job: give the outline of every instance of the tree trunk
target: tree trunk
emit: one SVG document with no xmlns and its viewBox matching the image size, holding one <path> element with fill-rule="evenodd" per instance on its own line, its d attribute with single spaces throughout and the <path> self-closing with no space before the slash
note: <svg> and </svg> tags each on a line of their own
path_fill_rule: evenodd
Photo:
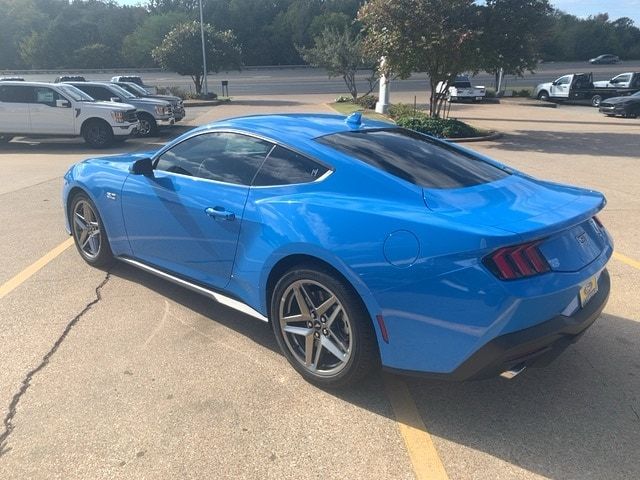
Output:
<svg viewBox="0 0 640 480">
<path fill-rule="evenodd" d="M 348 89 L 348 90 L 352 97 L 354 102 L 354 104 L 358 97 L 357 87 L 355 80 L 355 72 L 348 72 L 343 75 L 344 81 Z"/>
<path fill-rule="evenodd" d="M 191 75 L 191 77 L 194 83 L 197 95 L 200 95 L 202 90 L 202 75 L 200 74 L 193 74 L 195 75 Z"/>
</svg>

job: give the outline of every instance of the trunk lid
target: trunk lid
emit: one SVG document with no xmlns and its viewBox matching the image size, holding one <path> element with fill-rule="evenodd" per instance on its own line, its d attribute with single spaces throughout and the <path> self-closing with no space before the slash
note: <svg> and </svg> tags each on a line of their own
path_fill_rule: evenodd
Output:
<svg viewBox="0 0 640 480">
<path fill-rule="evenodd" d="M 514 174 L 501 180 L 467 188 L 453 189 L 423 189 L 424 201 L 430 210 L 462 224 L 497 228 L 517 235 L 522 242 L 541 240 L 539 247 L 553 270 L 566 272 L 577 271 L 595 260 L 610 243 L 607 233 L 593 220 L 593 216 L 604 207 L 606 200 L 599 192 L 541 181 Z"/>
</svg>

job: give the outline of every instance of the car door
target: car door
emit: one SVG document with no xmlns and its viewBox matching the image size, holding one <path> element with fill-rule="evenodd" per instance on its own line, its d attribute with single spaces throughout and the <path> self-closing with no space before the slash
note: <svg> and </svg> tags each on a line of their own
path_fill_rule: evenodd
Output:
<svg viewBox="0 0 640 480">
<path fill-rule="evenodd" d="M 28 134 L 31 130 L 29 112 L 29 101 L 32 97 L 33 87 L 20 85 L 6 85 L 0 85 L 0 132 L 5 133 L 17 133 Z"/>
<path fill-rule="evenodd" d="M 32 132 L 36 134 L 62 134 L 73 135 L 75 132 L 75 111 L 73 110 L 71 102 L 58 92 L 49 87 L 44 87 L 38 86 L 33 88 L 33 95 L 29 106 L 29 110 Z"/>
<path fill-rule="evenodd" d="M 610 83 L 611 85 L 609 86 L 616 88 L 628 88 L 631 77 L 631 74 L 621 74 L 611 79 Z"/>
<path fill-rule="evenodd" d="M 271 143 L 250 136 L 226 132 L 209 132 L 195 135 L 161 153 L 155 160 L 153 176 L 130 175 L 125 182 L 121 196 L 124 221 L 131 249 L 135 258 L 210 286 L 224 288 L 230 280 L 246 201 L 252 180 L 266 156 L 273 147 Z"/>
<path fill-rule="evenodd" d="M 550 96 L 555 97 L 562 98 L 566 98 L 569 96 L 569 92 L 572 76 L 568 75 L 559 78 L 553 82 L 550 88 Z"/>
</svg>

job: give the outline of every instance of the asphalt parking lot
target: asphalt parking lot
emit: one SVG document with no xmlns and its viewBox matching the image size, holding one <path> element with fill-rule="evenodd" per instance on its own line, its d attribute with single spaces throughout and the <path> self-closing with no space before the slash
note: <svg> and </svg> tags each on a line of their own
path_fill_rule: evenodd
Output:
<svg viewBox="0 0 640 480">
<path fill-rule="evenodd" d="M 640 479 L 640 266 L 640 120 L 606 118 L 590 107 L 541 108 L 513 100 L 497 105 L 454 105 L 452 114 L 479 127 L 503 132 L 497 140 L 466 145 L 533 175 L 604 191 L 609 203 L 601 218 L 614 237 L 617 252 L 609 266 L 613 284 L 611 297 L 603 315 L 577 344 L 546 369 L 530 370 L 511 381 L 500 379 L 458 384 L 377 375 L 357 390 L 326 393 L 304 382 L 280 355 L 269 326 L 121 263 L 106 271 L 89 268 L 79 257 L 64 231 L 60 194 L 63 174 L 71 163 L 96 154 L 80 141 L 18 139 L 0 148 L 0 415 L 5 421 L 0 427 L 0 479 L 214 478 L 218 479 L 355 478 L 390 479 Z M 236 98 L 232 104 L 188 111 L 187 122 L 192 125 L 235 115 L 281 111 L 329 111 L 330 94 L 294 97 Z M 133 140 L 107 152 L 156 149 L 176 132 L 149 141 Z M 413 101 L 413 94 L 407 93 L 395 100 Z"/>
</svg>

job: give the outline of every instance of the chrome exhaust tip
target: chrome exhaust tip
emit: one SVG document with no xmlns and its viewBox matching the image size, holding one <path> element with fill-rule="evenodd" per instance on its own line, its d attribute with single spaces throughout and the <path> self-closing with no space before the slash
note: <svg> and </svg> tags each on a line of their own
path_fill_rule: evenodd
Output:
<svg viewBox="0 0 640 480">
<path fill-rule="evenodd" d="M 508 379 L 512 379 L 521 373 L 527 368 L 525 364 L 520 364 L 510 369 L 505 371 L 500 374 L 500 377 Z"/>
</svg>

